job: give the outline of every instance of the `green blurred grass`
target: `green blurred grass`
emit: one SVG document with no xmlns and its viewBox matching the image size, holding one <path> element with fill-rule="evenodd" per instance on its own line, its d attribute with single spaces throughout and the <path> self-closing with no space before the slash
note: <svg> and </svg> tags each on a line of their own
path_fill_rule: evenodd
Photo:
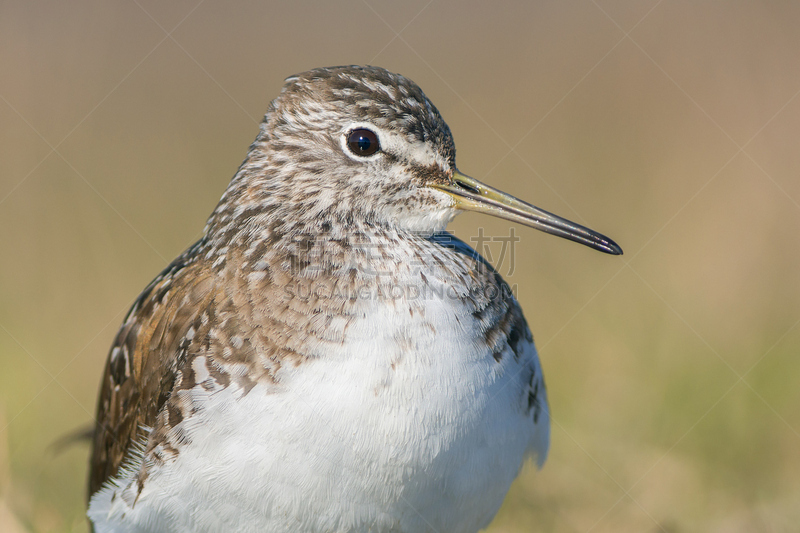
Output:
<svg viewBox="0 0 800 533">
<path fill-rule="evenodd" d="M 88 447 L 78 445 L 55 457 L 48 448 L 58 437 L 91 421 L 99 379 L 109 343 L 128 305 L 149 280 L 196 237 L 255 134 L 256 123 L 287 75 L 316 66 L 371 62 L 405 74 L 421 84 L 454 129 L 461 170 L 614 237 L 626 250 L 623 258 L 610 258 L 522 228 L 512 277 L 541 352 L 554 419 L 551 455 L 542 472 L 526 466 L 490 530 L 495 532 L 708 531 L 799 531 L 800 367 L 799 203 L 800 73 L 796 67 L 800 10 L 795 2 L 698 3 L 670 1 L 636 2 L 573 2 L 430 4 L 388 2 L 226 6 L 205 1 L 164 41 L 166 35 L 195 5 L 190 3 L 21 2 L 0 4 L 0 251 L 0 531 L 87 531 L 83 515 Z M 483 226 L 489 235 L 507 235 L 507 223 L 465 214 L 450 227 L 465 240 Z"/>
</svg>

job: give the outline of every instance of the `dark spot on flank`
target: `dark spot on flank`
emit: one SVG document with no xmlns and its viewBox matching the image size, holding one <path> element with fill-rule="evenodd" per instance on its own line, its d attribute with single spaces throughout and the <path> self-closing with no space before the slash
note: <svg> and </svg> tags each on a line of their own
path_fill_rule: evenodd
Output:
<svg viewBox="0 0 800 533">
<path fill-rule="evenodd" d="M 517 353 L 517 346 L 521 337 L 519 329 L 522 325 L 520 322 L 516 322 L 512 327 L 508 334 L 507 342 L 514 353 Z"/>
<path fill-rule="evenodd" d="M 123 383 L 126 379 L 126 358 L 123 354 L 122 349 L 110 360 L 110 375 L 114 384 L 119 385 Z"/>
<path fill-rule="evenodd" d="M 172 402 L 168 402 L 167 405 L 168 422 L 171 427 L 174 427 L 180 423 L 183 419 L 183 415 L 180 409 Z"/>
<path fill-rule="evenodd" d="M 160 411 L 163 406 L 169 398 L 171 394 L 171 390 L 166 390 L 162 389 L 159 394 L 157 401 L 157 411 Z"/>
</svg>

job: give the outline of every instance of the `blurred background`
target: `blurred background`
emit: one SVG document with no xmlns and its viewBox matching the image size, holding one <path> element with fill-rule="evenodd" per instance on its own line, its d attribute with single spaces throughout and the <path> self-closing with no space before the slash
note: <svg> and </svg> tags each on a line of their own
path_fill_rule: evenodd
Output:
<svg viewBox="0 0 800 533">
<path fill-rule="evenodd" d="M 138 292 L 173 258 L 195 240 L 257 132 L 257 124 L 286 76 L 318 66 L 374 63 L 416 80 L 441 111 L 455 135 L 460 170 L 615 238 L 626 254 L 613 258 L 521 226 L 514 231 L 521 240 L 499 268 L 515 287 L 541 351 L 553 417 L 551 456 L 541 471 L 526 465 L 489 532 L 800 532 L 800 175 L 800 2 L 788 1 L 591 0 L 487 2 L 361 0 L 324 2 L 286 2 L 28 0 L 0 2 L 0 501 L 0 528 L 3 532 L 88 531 L 84 516 L 88 444 L 77 444 L 56 455 L 51 446 L 63 435 L 92 423 L 99 380 L 114 332 Z M 483 227 L 486 235 L 507 236 L 509 223 L 466 213 L 449 227 L 467 242 Z M 501 244 L 492 243 L 496 264 Z"/>
</svg>

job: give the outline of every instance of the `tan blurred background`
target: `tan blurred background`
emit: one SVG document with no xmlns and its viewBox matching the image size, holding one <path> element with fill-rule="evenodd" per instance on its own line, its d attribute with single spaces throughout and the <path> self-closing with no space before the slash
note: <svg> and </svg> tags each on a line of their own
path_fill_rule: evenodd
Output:
<svg viewBox="0 0 800 533">
<path fill-rule="evenodd" d="M 196 238 L 257 131 L 256 124 L 288 75 L 314 67 L 355 63 L 380 65 L 414 79 L 441 110 L 456 138 L 460 170 L 614 237 L 626 253 L 618 259 L 521 227 L 512 276 L 544 361 L 553 417 L 551 456 L 541 472 L 526 465 L 490 532 L 800 532 L 800 168 L 800 3 L 793 1 L 592 0 L 492 2 L 354 0 L 322 3 L 103 1 L 0 2 L 0 519 L 0 531 L 88 531 L 83 515 L 88 445 L 79 444 L 56 456 L 49 448 L 59 437 L 92 421 L 97 387 L 109 344 L 128 306 L 150 279 Z M 468 213 L 450 227 L 465 240 L 484 227 L 487 235 L 508 235 L 508 223 Z"/>
</svg>

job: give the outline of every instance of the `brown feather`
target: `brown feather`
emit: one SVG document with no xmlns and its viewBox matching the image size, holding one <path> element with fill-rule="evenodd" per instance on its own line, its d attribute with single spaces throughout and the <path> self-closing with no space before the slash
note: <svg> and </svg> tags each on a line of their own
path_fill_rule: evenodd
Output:
<svg viewBox="0 0 800 533">
<path fill-rule="evenodd" d="M 181 353 L 179 343 L 197 313 L 201 312 L 213 295 L 213 285 L 208 270 L 202 262 L 195 261 L 199 247 L 195 246 L 177 259 L 142 292 L 123 323 L 112 346 L 102 381 L 98 406 L 89 481 L 89 496 L 97 491 L 106 481 L 117 473 L 124 460 L 131 454 L 133 443 L 142 443 L 146 437 L 145 427 L 151 428 L 155 426 L 157 416 L 169 396 Z M 192 305 L 181 305 L 186 297 L 192 301 Z"/>
</svg>

